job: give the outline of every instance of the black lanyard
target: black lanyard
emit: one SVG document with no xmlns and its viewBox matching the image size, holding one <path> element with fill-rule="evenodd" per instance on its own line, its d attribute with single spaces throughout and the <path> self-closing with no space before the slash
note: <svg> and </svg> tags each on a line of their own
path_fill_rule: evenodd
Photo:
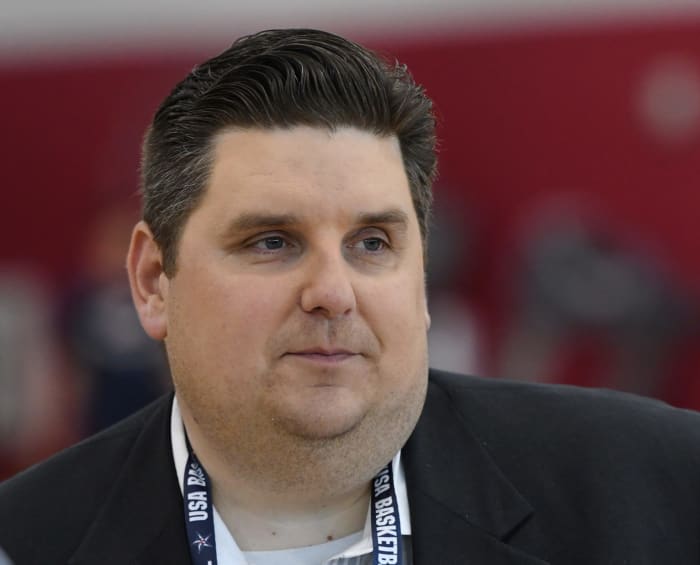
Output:
<svg viewBox="0 0 700 565">
<path fill-rule="evenodd" d="M 212 501 L 208 475 L 187 442 L 189 454 L 185 469 L 183 485 L 185 518 L 189 546 L 193 565 L 217 565 Z M 374 565 L 403 565 L 400 522 L 391 462 L 373 478 L 371 489 L 371 518 Z"/>
<path fill-rule="evenodd" d="M 193 565 L 217 565 L 216 549 L 213 514 L 213 505 L 211 501 L 211 491 L 207 474 L 188 444 L 189 454 L 185 470 L 183 485 L 184 496 L 185 521 Z"/>
<path fill-rule="evenodd" d="M 400 522 L 397 499 L 394 484 L 392 466 L 390 461 L 378 474 L 372 481 L 371 494 L 371 511 L 373 554 L 373 565 L 403 565 L 403 560 Z"/>
</svg>

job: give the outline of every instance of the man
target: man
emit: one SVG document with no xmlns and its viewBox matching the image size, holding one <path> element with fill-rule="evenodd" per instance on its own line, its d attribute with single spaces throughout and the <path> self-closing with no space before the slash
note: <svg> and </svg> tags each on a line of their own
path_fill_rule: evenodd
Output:
<svg viewBox="0 0 700 565">
<path fill-rule="evenodd" d="M 40 563 L 398 564 L 549 564 L 700 563 L 700 417 L 650 401 L 608 393 L 473 379 L 427 370 L 426 335 L 429 324 L 424 291 L 424 253 L 435 164 L 434 121 L 429 100 L 401 66 L 390 66 L 360 46 L 333 35 L 313 30 L 280 30 L 251 35 L 193 71 L 162 103 L 146 136 L 143 167 L 144 219 L 134 228 L 127 263 L 134 301 L 146 333 L 165 344 L 176 392 L 129 419 L 0 486 L 0 542 L 18 565 Z"/>
</svg>

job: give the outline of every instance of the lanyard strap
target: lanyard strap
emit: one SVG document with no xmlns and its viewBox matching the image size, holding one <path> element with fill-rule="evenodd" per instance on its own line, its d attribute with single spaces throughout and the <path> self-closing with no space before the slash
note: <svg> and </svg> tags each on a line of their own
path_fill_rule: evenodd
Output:
<svg viewBox="0 0 700 565">
<path fill-rule="evenodd" d="M 397 500 L 394 485 L 392 466 L 390 461 L 378 474 L 372 481 L 371 494 L 371 517 L 372 525 L 373 565 L 403 565 L 400 521 Z"/>
<path fill-rule="evenodd" d="M 186 529 L 193 565 L 217 565 L 216 547 L 211 492 L 208 475 L 187 442 L 189 453 L 183 482 Z M 371 487 L 371 527 L 373 547 L 373 565 L 403 565 L 400 521 L 393 477 L 391 461 L 373 479 Z"/>
<path fill-rule="evenodd" d="M 216 547 L 214 530 L 213 511 L 209 481 L 206 472 L 189 446 L 188 442 L 189 455 L 185 469 L 184 483 L 184 500 L 186 528 L 192 561 L 192 565 L 217 565 Z"/>
</svg>

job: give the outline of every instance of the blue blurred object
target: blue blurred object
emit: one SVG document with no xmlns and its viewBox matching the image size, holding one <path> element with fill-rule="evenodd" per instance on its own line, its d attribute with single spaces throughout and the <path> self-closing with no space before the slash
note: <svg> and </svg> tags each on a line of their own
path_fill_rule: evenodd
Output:
<svg viewBox="0 0 700 565">
<path fill-rule="evenodd" d="M 12 563 L 3 550 L 0 547 L 0 565 L 12 565 Z"/>
</svg>

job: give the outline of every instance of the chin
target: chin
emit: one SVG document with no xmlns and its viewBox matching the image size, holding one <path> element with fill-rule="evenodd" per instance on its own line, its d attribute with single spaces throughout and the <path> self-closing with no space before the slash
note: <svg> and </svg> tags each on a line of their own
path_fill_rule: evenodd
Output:
<svg viewBox="0 0 700 565">
<path fill-rule="evenodd" d="M 285 411 L 274 419 L 286 433 L 296 437 L 311 440 L 329 440 L 339 438 L 349 434 L 359 426 L 367 415 L 367 409 L 358 402 L 335 402 L 330 399 L 323 401 L 317 401 L 313 403 L 305 402 L 301 405 Z"/>
</svg>

